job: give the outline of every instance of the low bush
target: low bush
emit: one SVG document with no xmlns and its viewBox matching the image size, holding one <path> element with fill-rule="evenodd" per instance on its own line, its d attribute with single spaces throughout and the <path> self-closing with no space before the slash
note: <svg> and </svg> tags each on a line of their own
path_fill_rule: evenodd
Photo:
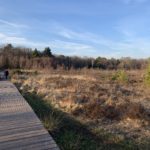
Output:
<svg viewBox="0 0 150 150">
<path fill-rule="evenodd" d="M 126 72 L 123 70 L 119 70 L 121 71 L 117 71 L 113 76 L 112 79 L 113 81 L 126 82 L 128 81 L 128 77 Z"/>
<path fill-rule="evenodd" d="M 145 84 L 150 86 L 150 64 L 147 68 L 144 78 L 144 82 Z"/>
</svg>

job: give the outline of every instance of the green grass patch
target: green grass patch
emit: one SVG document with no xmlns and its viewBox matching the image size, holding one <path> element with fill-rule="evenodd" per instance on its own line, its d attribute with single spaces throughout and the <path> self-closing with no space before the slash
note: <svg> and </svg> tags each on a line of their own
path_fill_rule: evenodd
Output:
<svg viewBox="0 0 150 150">
<path fill-rule="evenodd" d="M 127 83 L 128 81 L 128 77 L 127 73 L 123 70 L 121 70 L 117 71 L 112 77 L 113 82 L 114 81 L 118 81 L 123 83 Z"/>
<path fill-rule="evenodd" d="M 150 86 L 150 64 L 147 68 L 144 78 L 144 83 L 149 86 Z"/>
</svg>

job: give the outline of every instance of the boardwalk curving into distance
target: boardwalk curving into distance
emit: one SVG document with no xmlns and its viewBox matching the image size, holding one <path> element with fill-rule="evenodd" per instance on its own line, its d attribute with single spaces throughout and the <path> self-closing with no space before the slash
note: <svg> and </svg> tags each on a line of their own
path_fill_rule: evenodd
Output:
<svg viewBox="0 0 150 150">
<path fill-rule="evenodd" d="M 52 138 L 43 126 L 42 124 L 32 109 L 22 96 L 17 89 L 11 82 L 7 81 L 0 81 L 0 150 L 59 150 L 59 149 L 56 144 Z"/>
</svg>

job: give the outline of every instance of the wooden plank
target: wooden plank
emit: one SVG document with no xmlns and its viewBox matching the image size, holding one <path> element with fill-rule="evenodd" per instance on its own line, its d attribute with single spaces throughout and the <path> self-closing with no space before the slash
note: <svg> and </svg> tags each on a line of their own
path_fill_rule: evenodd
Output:
<svg viewBox="0 0 150 150">
<path fill-rule="evenodd" d="M 0 81 L 0 150 L 31 150 L 29 149 L 36 150 L 59 150 L 59 149 L 52 137 L 49 134 L 43 126 L 42 124 L 32 109 L 25 100 L 14 85 L 11 82 L 7 81 Z"/>
</svg>

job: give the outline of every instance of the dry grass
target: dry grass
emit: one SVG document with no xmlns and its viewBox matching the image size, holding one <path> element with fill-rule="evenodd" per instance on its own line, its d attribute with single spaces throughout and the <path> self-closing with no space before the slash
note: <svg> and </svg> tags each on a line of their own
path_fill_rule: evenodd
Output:
<svg viewBox="0 0 150 150">
<path fill-rule="evenodd" d="M 12 77 L 12 81 L 18 84 L 22 90 L 33 92 L 35 92 L 35 90 L 38 95 L 42 95 L 43 99 L 50 101 L 55 107 L 63 111 L 68 113 L 75 118 L 87 126 L 93 132 L 97 131 L 100 127 L 104 130 L 108 131 L 115 135 L 119 133 L 119 136 L 127 137 L 132 139 L 140 143 L 142 139 L 146 140 L 150 140 L 150 88 L 144 84 L 144 77 L 145 71 L 140 70 L 136 71 L 135 70 L 123 72 L 118 75 L 118 72 L 114 71 L 87 70 L 80 70 L 78 71 L 72 70 L 70 71 L 58 71 L 44 72 L 24 74 L 19 75 L 15 73 Z"/>
</svg>

